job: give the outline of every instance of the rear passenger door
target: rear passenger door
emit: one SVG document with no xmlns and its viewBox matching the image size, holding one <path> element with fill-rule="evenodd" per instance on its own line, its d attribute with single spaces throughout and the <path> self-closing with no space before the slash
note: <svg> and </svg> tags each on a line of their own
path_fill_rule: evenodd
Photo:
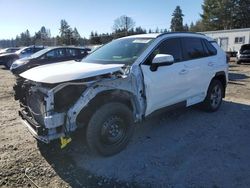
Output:
<svg viewBox="0 0 250 188">
<path fill-rule="evenodd" d="M 43 64 L 48 64 L 53 63 L 60 62 L 65 60 L 65 49 L 63 48 L 56 48 L 58 49 L 54 49 L 48 52 L 44 55 L 41 58 L 41 59 L 40 63 Z"/>
<path fill-rule="evenodd" d="M 203 101 L 206 95 L 207 90 L 207 86 L 210 82 L 211 78 L 211 72 L 208 67 L 212 63 L 208 56 L 207 51 L 206 53 L 206 48 L 203 42 L 203 39 L 198 37 L 184 37 L 181 39 L 183 48 L 184 62 L 185 70 L 190 74 L 187 78 L 187 83 L 189 86 L 188 96 L 187 103 L 188 106 Z"/>
<path fill-rule="evenodd" d="M 79 60 L 80 59 L 79 56 L 79 50 L 74 48 L 66 48 L 66 56 L 65 60 Z"/>
</svg>

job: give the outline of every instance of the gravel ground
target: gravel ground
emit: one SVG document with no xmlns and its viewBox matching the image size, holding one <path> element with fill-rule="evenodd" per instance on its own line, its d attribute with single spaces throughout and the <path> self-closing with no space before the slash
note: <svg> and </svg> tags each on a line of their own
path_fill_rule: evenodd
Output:
<svg viewBox="0 0 250 188">
<path fill-rule="evenodd" d="M 38 146 L 35 140 L 20 122 L 17 113 L 19 106 L 13 99 L 12 86 L 15 78 L 9 72 L 0 66 L 0 183 L 0 187 L 118 187 L 250 187 L 250 152 L 249 148 L 250 138 L 250 65 L 237 65 L 230 63 L 230 80 L 227 90 L 227 95 L 219 111 L 215 113 L 205 113 L 194 107 L 186 109 L 155 115 L 138 125 L 133 139 L 125 150 L 115 156 L 106 158 L 96 157 L 89 154 L 85 145 L 84 134 L 82 130 L 74 135 L 72 144 L 64 150 Z"/>
</svg>

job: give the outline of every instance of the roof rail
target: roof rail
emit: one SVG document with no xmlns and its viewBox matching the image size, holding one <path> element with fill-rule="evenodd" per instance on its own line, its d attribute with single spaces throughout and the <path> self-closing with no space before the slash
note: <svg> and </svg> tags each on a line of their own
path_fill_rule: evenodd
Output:
<svg viewBox="0 0 250 188">
<path fill-rule="evenodd" d="M 157 36 L 157 38 L 164 35 L 171 34 L 196 34 L 200 35 L 205 36 L 205 34 L 193 32 L 166 32 L 164 33 L 163 33 Z"/>
</svg>

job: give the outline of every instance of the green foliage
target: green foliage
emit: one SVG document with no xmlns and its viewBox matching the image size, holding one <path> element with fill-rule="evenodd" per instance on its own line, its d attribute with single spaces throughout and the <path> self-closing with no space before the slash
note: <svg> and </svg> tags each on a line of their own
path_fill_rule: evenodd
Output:
<svg viewBox="0 0 250 188">
<path fill-rule="evenodd" d="M 172 32 L 179 31 L 184 31 L 183 22 L 183 18 L 184 16 L 180 7 L 181 6 L 177 6 L 172 15 L 171 25 L 170 27 Z"/>
<path fill-rule="evenodd" d="M 249 28 L 250 26 L 250 0 L 237 0 L 237 3 L 235 8 L 234 23 L 234 28 Z"/>
<path fill-rule="evenodd" d="M 221 30 L 226 29 L 245 28 L 250 27 L 250 0 L 204 0 L 204 4 L 202 5 L 203 13 L 201 16 L 202 19 L 201 22 L 203 26 L 203 30 Z"/>
<path fill-rule="evenodd" d="M 201 20 L 197 20 L 199 21 L 196 21 L 195 25 L 192 21 L 189 27 L 189 31 L 192 32 L 200 32 L 205 31 L 204 25 L 203 24 Z"/>
<path fill-rule="evenodd" d="M 33 44 L 46 46 L 50 45 L 54 45 L 52 44 L 51 43 L 51 37 L 50 30 L 45 28 L 45 26 L 44 27 L 43 25 L 39 31 L 35 33 L 34 37 L 32 38 L 33 42 Z"/>
</svg>

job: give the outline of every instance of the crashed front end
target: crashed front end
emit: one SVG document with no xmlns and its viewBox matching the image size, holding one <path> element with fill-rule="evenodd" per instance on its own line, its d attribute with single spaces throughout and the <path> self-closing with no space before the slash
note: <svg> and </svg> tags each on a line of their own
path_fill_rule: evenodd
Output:
<svg viewBox="0 0 250 188">
<path fill-rule="evenodd" d="M 19 100 L 21 109 L 20 108 L 19 114 L 21 117 L 23 122 L 28 128 L 34 137 L 43 142 L 48 143 L 52 140 L 65 136 L 69 132 L 73 132 L 76 128 L 76 124 L 67 124 L 67 115 L 66 113 L 71 104 L 75 102 L 82 93 L 86 86 L 82 85 L 78 87 L 73 87 L 67 84 L 56 86 L 38 83 L 27 80 L 23 81 L 25 80 L 19 78 L 16 83 L 14 87 L 15 93 L 15 100 Z"/>
<path fill-rule="evenodd" d="M 143 89 L 141 72 L 136 69 L 129 74 L 119 71 L 114 73 L 85 79 L 76 81 L 70 81 L 63 83 L 51 84 L 41 83 L 21 78 L 17 78 L 17 81 L 14 87 L 15 93 L 15 99 L 19 100 L 21 108 L 19 112 L 23 122 L 28 128 L 34 137 L 43 142 L 48 143 L 53 140 L 64 137 L 68 137 L 79 125 L 77 118 L 81 111 L 88 106 L 89 102 L 93 99 L 100 93 L 110 90 L 125 91 L 129 93 L 129 97 L 133 106 L 133 110 L 135 121 L 141 120 L 145 111 L 145 101 L 142 95 L 142 91 Z M 87 119 L 91 117 L 83 117 Z"/>
</svg>

